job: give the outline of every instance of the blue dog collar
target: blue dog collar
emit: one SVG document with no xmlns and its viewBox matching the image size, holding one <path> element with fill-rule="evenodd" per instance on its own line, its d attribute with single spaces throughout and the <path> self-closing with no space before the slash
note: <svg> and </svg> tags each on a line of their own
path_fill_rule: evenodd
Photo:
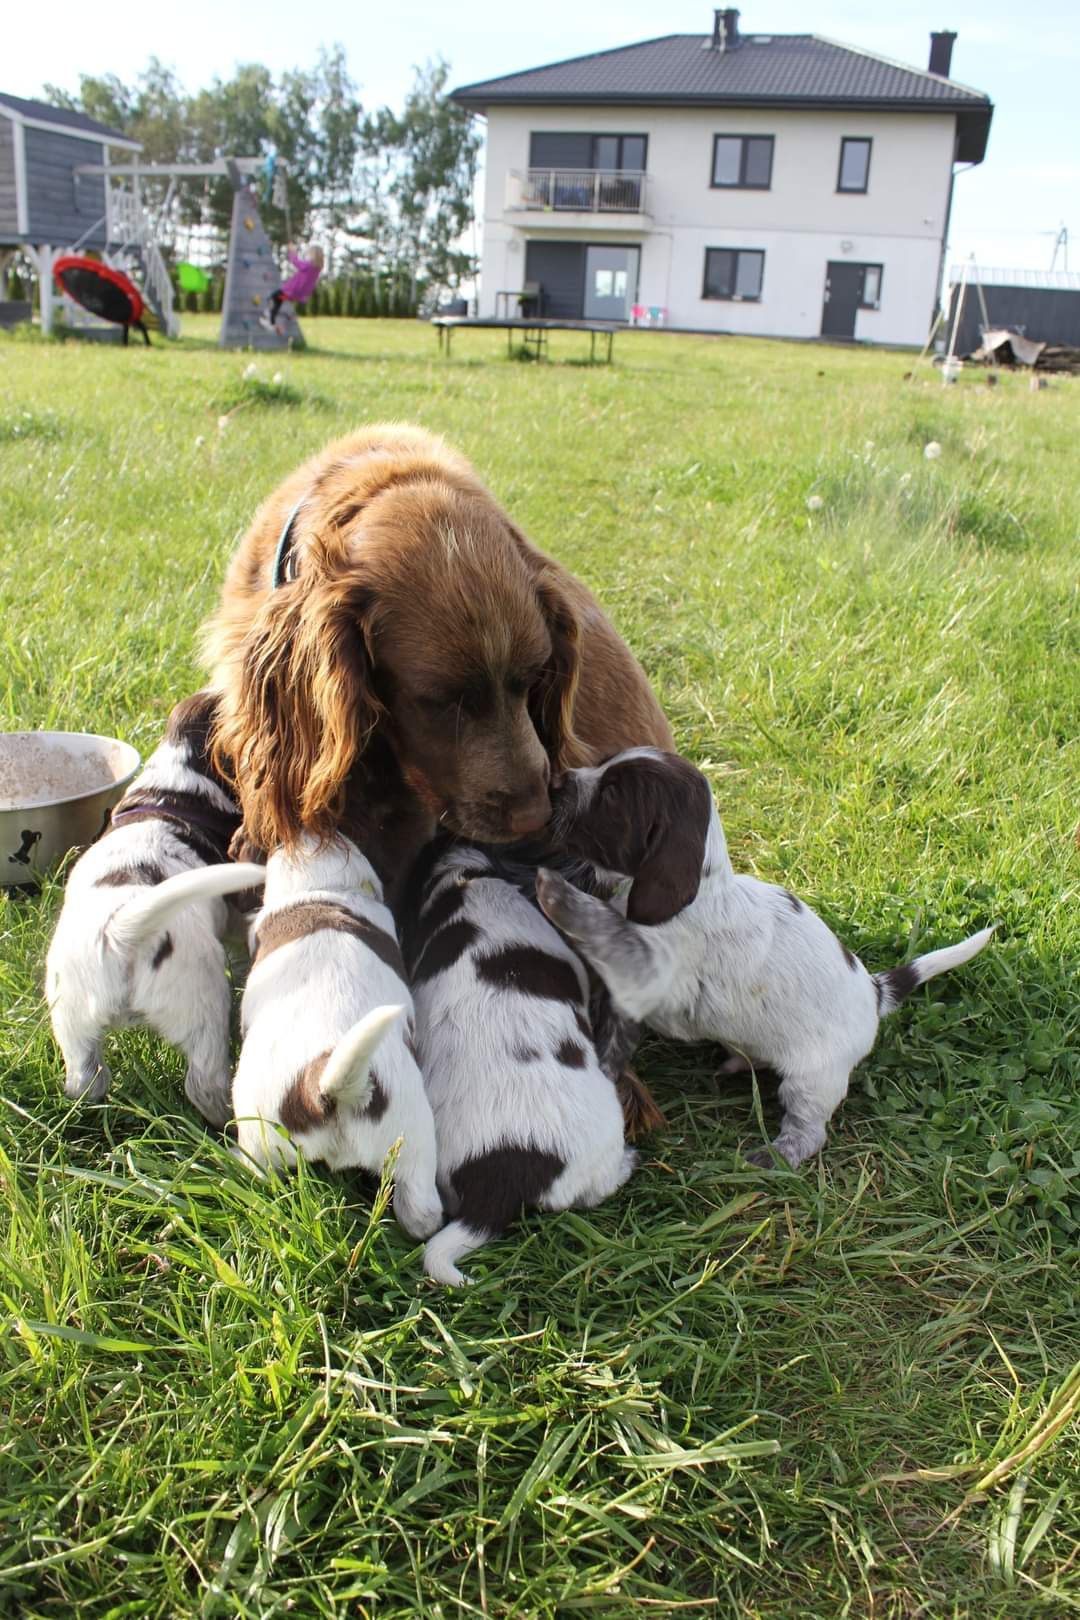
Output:
<svg viewBox="0 0 1080 1620">
<path fill-rule="evenodd" d="M 298 574 L 298 562 L 292 550 L 295 521 L 306 496 L 300 499 L 291 510 L 281 531 L 275 552 L 271 583 L 271 588 L 276 589 L 285 583 L 295 580 Z"/>
</svg>

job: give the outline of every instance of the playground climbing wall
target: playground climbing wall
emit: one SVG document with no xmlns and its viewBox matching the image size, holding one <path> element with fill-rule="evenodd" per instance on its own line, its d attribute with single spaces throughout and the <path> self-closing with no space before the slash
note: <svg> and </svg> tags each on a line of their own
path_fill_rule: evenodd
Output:
<svg viewBox="0 0 1080 1620">
<path fill-rule="evenodd" d="M 234 348 L 240 347 L 264 350 L 280 350 L 303 344 L 303 336 L 292 305 L 283 303 L 278 321 L 280 332 L 260 326 L 260 317 L 268 313 L 271 296 L 284 279 L 275 254 L 262 224 L 254 191 L 248 184 L 236 184 L 236 176 L 219 345 Z"/>
</svg>

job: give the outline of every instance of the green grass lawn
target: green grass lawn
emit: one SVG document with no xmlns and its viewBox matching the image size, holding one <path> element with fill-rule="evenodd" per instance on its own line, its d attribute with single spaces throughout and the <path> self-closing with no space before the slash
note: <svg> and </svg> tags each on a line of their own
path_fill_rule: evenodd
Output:
<svg viewBox="0 0 1080 1620">
<path fill-rule="evenodd" d="M 1080 384 L 966 378 L 949 390 L 908 356 L 759 342 L 625 335 L 612 368 L 583 366 L 585 338 L 556 333 L 551 365 L 510 362 L 500 334 L 460 334 L 449 363 L 417 323 L 309 321 L 310 350 L 241 380 L 248 357 L 215 350 L 216 322 L 190 318 L 180 345 L 119 350 L 0 337 L 0 727 L 88 728 L 152 748 L 171 703 L 200 683 L 193 638 L 257 501 L 303 456 L 365 419 L 415 419 L 461 446 L 528 534 L 590 583 L 646 667 L 685 750 L 712 779 L 736 865 L 800 892 L 875 970 L 1000 919 L 999 939 L 972 965 L 918 993 L 884 1028 L 820 1159 L 796 1173 L 750 1171 L 737 1154 L 777 1118 L 770 1091 L 715 1077 L 711 1051 L 649 1042 L 640 1065 L 669 1117 L 624 1194 L 595 1212 L 531 1218 L 475 1258 L 473 1290 L 440 1292 L 370 1186 L 313 1170 L 271 1187 L 252 1184 L 183 1100 L 179 1056 L 135 1031 L 113 1037 L 114 1089 L 105 1105 L 69 1106 L 43 1008 L 42 961 L 62 890 L 0 902 L 0 1276 L 4 1410 L 0 1433 L 0 1608 L 23 1617 L 511 1616 L 1010 1617 L 1080 1612 L 1080 1446 L 1068 1413 L 1080 1404 L 1080 1050 L 1077 1039 Z"/>
</svg>

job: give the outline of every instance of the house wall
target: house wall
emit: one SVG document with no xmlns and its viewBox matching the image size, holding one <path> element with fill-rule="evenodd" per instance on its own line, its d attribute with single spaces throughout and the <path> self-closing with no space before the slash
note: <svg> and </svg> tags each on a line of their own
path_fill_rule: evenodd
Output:
<svg viewBox="0 0 1080 1620">
<path fill-rule="evenodd" d="M 0 243 L 18 234 L 14 142 L 11 120 L 0 114 Z"/>
<path fill-rule="evenodd" d="M 922 344 L 934 310 L 955 137 L 955 115 L 809 111 L 643 108 L 520 107 L 489 112 L 480 313 L 493 313 L 496 290 L 521 286 L 525 241 L 529 236 L 642 244 L 639 303 L 663 306 L 669 325 L 806 338 L 820 333 L 826 264 L 831 258 L 883 264 L 881 308 L 858 313 L 855 337 L 881 343 Z M 506 207 L 508 171 L 528 168 L 529 135 L 534 129 L 646 134 L 649 138 L 647 212 L 641 231 L 557 230 L 548 215 L 542 227 Z M 757 134 L 774 136 L 772 183 L 768 192 L 710 187 L 714 134 Z M 762 297 L 757 303 L 702 298 L 705 247 L 751 247 L 766 251 Z M 836 190 L 842 136 L 870 137 L 873 142 L 868 193 L 848 194 Z"/>
<path fill-rule="evenodd" d="M 25 131 L 28 202 L 28 234 L 30 241 L 68 247 L 105 215 L 105 184 L 103 176 L 75 176 L 74 169 L 77 164 L 99 164 L 105 162 L 105 150 L 100 141 L 55 133 L 27 125 Z M 101 242 L 103 231 L 86 240 Z"/>
</svg>

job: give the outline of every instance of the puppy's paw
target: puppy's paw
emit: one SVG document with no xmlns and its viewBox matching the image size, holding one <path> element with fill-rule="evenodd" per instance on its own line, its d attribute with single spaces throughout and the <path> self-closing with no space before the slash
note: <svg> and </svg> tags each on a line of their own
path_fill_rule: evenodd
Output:
<svg viewBox="0 0 1080 1620">
<path fill-rule="evenodd" d="M 102 1100 L 108 1092 L 111 1082 L 111 1073 L 106 1064 L 94 1062 L 79 1070 L 69 1071 L 66 1076 L 64 1090 L 68 1100 L 92 1102 Z"/>
<path fill-rule="evenodd" d="M 185 1095 L 208 1123 L 220 1129 L 232 1118 L 231 1091 L 228 1076 L 221 1078 L 209 1077 L 200 1071 L 189 1068 L 185 1081 Z"/>
<path fill-rule="evenodd" d="M 573 934 L 581 924 L 586 913 L 581 892 L 560 875 L 546 868 L 540 868 L 536 877 L 536 894 L 539 905 L 549 920 L 564 932 Z"/>
<path fill-rule="evenodd" d="M 427 1240 L 445 1225 L 446 1218 L 442 1203 L 437 1193 L 425 1191 L 415 1195 L 405 1187 L 398 1185 L 395 1189 L 393 1204 L 394 1214 L 399 1224 L 408 1235 L 418 1240 Z"/>
<path fill-rule="evenodd" d="M 793 1158 L 791 1149 L 776 1141 L 761 1148 L 742 1154 L 746 1162 L 756 1168 L 782 1170 L 795 1169 L 806 1155 Z"/>
<path fill-rule="evenodd" d="M 562 877 L 549 869 L 540 867 L 536 876 L 536 893 L 538 901 L 546 915 L 553 921 L 557 921 L 557 911 L 565 892 L 570 887 Z"/>
</svg>

